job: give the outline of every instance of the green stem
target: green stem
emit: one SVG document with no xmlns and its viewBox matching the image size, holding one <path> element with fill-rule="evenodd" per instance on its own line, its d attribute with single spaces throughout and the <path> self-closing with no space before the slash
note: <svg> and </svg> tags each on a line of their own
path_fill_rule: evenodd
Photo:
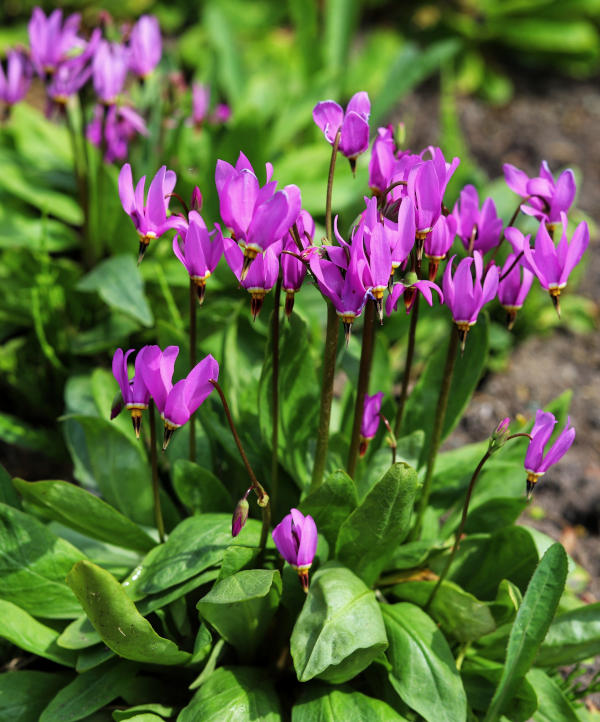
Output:
<svg viewBox="0 0 600 722">
<path fill-rule="evenodd" d="M 65 115 L 66 125 L 70 139 L 73 157 L 73 163 L 80 204 L 83 215 L 83 224 L 82 228 L 83 240 L 83 255 L 84 265 L 88 268 L 93 267 L 95 259 L 93 249 L 89 236 L 89 193 L 87 179 L 87 161 L 85 157 L 85 146 L 81 153 L 77 141 L 77 135 L 71 112 L 68 107 L 65 107 Z M 82 143 L 87 142 L 83 133 Z M 83 116 L 80 123 L 84 123 Z"/>
<path fill-rule="evenodd" d="M 363 335 L 355 406 L 353 426 L 347 464 L 347 472 L 350 477 L 354 478 L 360 443 L 360 431 L 363 414 L 365 396 L 368 389 L 373 353 L 374 339 L 375 301 L 368 301 L 365 309 Z"/>
<path fill-rule="evenodd" d="M 280 325 L 280 301 L 282 280 L 280 275 L 277 281 L 274 293 L 274 305 L 272 319 L 272 451 L 271 474 L 271 502 L 273 509 L 273 513 L 276 514 L 276 507 L 278 491 L 278 472 L 279 468 L 278 459 L 279 404 L 279 347 Z"/>
<path fill-rule="evenodd" d="M 428 455 L 426 473 L 420 500 L 414 529 L 411 538 L 416 539 L 420 534 L 423 517 L 429 501 L 434 468 L 436 459 L 440 444 L 454 368 L 459 342 L 459 337 L 456 329 L 453 324 L 451 329 L 442 381 L 437 404 Z"/>
<path fill-rule="evenodd" d="M 155 423 L 155 404 L 151 401 L 149 407 L 150 441 L 150 449 L 152 476 L 152 481 L 155 517 L 156 526 L 158 531 L 160 542 L 163 543 L 165 539 L 165 535 L 164 524 L 161 507 L 159 489 L 157 453 L 157 443 Z"/>
<path fill-rule="evenodd" d="M 194 282 L 190 279 L 189 284 L 189 305 L 190 327 L 189 333 L 190 353 L 190 370 L 194 368 L 196 364 L 196 339 L 197 323 L 196 319 L 197 307 L 197 302 L 196 291 Z M 189 437 L 189 460 L 194 463 L 196 459 L 196 446 L 195 423 L 194 414 L 190 416 Z"/>
<path fill-rule="evenodd" d="M 333 241 L 332 214 L 331 215 L 332 199 L 332 192 L 336 160 L 341 136 L 341 129 L 337 131 L 332 150 L 328 176 L 328 180 L 326 198 L 325 223 L 327 240 L 330 245 Z"/>
<path fill-rule="evenodd" d="M 399 435 L 401 428 L 410 379 L 414 354 L 420 296 L 417 292 L 411 312 L 411 317 L 403 378 L 400 397 L 398 403 L 398 407 L 394 429 L 395 436 Z"/>
</svg>

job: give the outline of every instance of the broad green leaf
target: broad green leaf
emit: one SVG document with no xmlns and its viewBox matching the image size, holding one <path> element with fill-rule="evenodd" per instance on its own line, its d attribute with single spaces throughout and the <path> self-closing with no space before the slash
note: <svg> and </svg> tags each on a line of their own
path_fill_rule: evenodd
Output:
<svg viewBox="0 0 600 722">
<path fill-rule="evenodd" d="M 430 615 L 439 626 L 446 636 L 450 636 L 462 643 L 471 642 L 486 634 L 491 633 L 497 628 L 488 604 L 480 601 L 470 594 L 451 582 L 444 581 L 437 591 L 436 595 L 428 611 Z M 436 582 L 432 581 L 408 581 L 393 587 L 391 591 L 398 599 L 411 602 L 422 607 L 426 605 Z"/>
<path fill-rule="evenodd" d="M 237 649 L 242 656 L 248 658 L 253 654 L 267 629 L 268 625 L 278 606 L 282 589 L 280 572 L 272 570 L 254 569 L 239 572 L 217 582 L 210 591 L 196 605 L 201 616 L 229 643 Z"/>
<path fill-rule="evenodd" d="M 336 563 L 328 563 L 318 570 L 311 581 L 307 598 L 294 627 L 290 642 L 290 649 L 298 679 L 302 682 L 318 677 L 331 683 L 337 684 L 350 680 L 368 666 L 388 646 L 382 617 L 373 592 L 366 587 L 363 581 L 346 568 Z"/>
<path fill-rule="evenodd" d="M 180 651 L 173 642 L 159 636 L 148 621 L 142 617 L 122 587 L 113 576 L 99 567 L 88 562 L 81 562 L 75 565 L 67 577 L 67 581 L 79 599 L 88 617 L 106 645 L 120 656 L 126 659 L 150 663 L 170 665 L 185 664 L 190 658 L 189 653 Z"/>
<path fill-rule="evenodd" d="M 391 707 L 383 701 L 366 695 L 344 686 L 336 688 L 311 683 L 302 693 L 292 709 L 292 722 L 367 722 L 406 722 L 405 718 L 400 715 Z"/>
<path fill-rule="evenodd" d="M 0 600 L 0 637 L 28 652 L 35 654 L 63 665 L 73 667 L 77 658 L 74 652 L 58 647 L 57 640 L 60 634 L 55 630 L 46 626 L 32 617 L 25 611 L 16 605 L 8 601 Z"/>
<path fill-rule="evenodd" d="M 532 718 L 533 722 L 575 722 L 580 722 L 580 719 L 571 703 L 557 682 L 543 671 L 535 668 L 529 671 L 526 678 L 536 692 L 538 701 L 538 707 Z"/>
<path fill-rule="evenodd" d="M 258 547 L 253 547 L 237 545 L 232 546 L 225 550 L 218 578 L 220 580 L 232 575 L 250 565 L 256 566 L 252 564 L 258 556 L 260 551 Z"/>
<path fill-rule="evenodd" d="M 120 695 L 120 686 L 126 677 L 133 673 L 134 669 L 132 665 L 119 661 L 107 663 L 99 667 L 79 675 L 69 684 L 59 691 L 48 705 L 40 717 L 39 722 L 75 722 L 84 718 L 108 704 Z"/>
<path fill-rule="evenodd" d="M 5 413 L 0 413 L 0 436 L 4 443 L 14 445 L 34 451 L 40 451 L 51 457 L 56 457 L 56 447 L 60 442 L 52 432 L 45 431 L 36 429 L 15 416 Z"/>
<path fill-rule="evenodd" d="M 249 722 L 253 720 L 263 722 L 279 722 L 283 719 L 279 700 L 269 676 L 259 669 L 244 667 L 221 667 L 212 673 L 186 707 L 182 710 L 177 718 L 177 722 L 219 722 L 223 720 L 230 722 Z"/>
<path fill-rule="evenodd" d="M 363 578 L 367 585 L 372 585 L 382 570 L 395 547 L 401 543 L 408 533 L 417 485 L 417 476 L 415 470 L 403 463 L 396 463 L 372 489 L 362 502 L 343 523 L 340 528 L 336 546 L 336 557 Z"/>
<path fill-rule="evenodd" d="M 498 719 L 506 704 L 512 697 L 517 687 L 533 663 L 538 650 L 549 628 L 564 589 L 567 573 L 567 556 L 562 546 L 556 542 L 543 556 L 531 579 L 509 636 L 506 658 L 501 679 L 497 688 L 484 722 L 493 722 Z"/>
<path fill-rule="evenodd" d="M 153 315 L 144 292 L 143 282 L 137 265 L 132 255 L 118 255 L 103 261 L 78 282 L 77 289 L 81 291 L 91 292 L 96 291 L 105 302 L 111 307 L 128 314 L 146 326 L 151 326 L 154 321 Z"/>
<path fill-rule="evenodd" d="M 137 705 L 126 710 L 117 710 L 113 711 L 112 715 L 114 722 L 120 722 L 124 720 L 136 720 L 139 722 L 150 722 L 153 720 L 161 720 L 164 718 L 169 718 L 174 717 L 175 709 L 158 703 L 148 703 L 146 704 Z"/>
<path fill-rule="evenodd" d="M 7 206 L 0 208 L 0 249 L 25 249 L 29 251 L 48 252 L 64 252 L 77 247 L 80 242 L 80 238 L 74 229 L 64 223 L 52 218 L 40 217 L 36 210 L 36 217 L 14 212 Z"/>
<path fill-rule="evenodd" d="M 553 621 L 541 646 L 535 661 L 536 666 L 553 667 L 576 663 L 600 654 L 600 602 L 596 602 L 565 613 L 559 616 Z"/>
<path fill-rule="evenodd" d="M 87 648 L 78 653 L 77 660 L 75 668 L 79 675 L 97 667 L 115 656 L 115 653 L 103 644 L 99 644 L 92 647 Z"/>
<path fill-rule="evenodd" d="M 41 713 L 60 688 L 64 686 L 68 678 L 61 674 L 37 671 L 21 670 L 19 671 L 9 671 L 0 675 L 0 719 L 12 722 L 31 722 L 39 719 Z"/>
<path fill-rule="evenodd" d="M 75 547 L 51 533 L 42 523 L 33 517 L 12 507 L 0 503 L 0 598 L 15 603 L 32 615 L 50 618 L 74 618 L 82 612 L 75 597 L 65 582 L 65 576 L 75 563 L 85 558 Z"/>
<path fill-rule="evenodd" d="M 335 548 L 339 530 L 342 524 L 351 512 L 355 510 L 358 504 L 356 486 L 353 480 L 342 470 L 337 470 L 327 475 L 321 486 L 304 498 L 299 507 L 303 514 L 310 514 L 314 519 L 320 534 L 324 536 L 332 549 Z"/>
<path fill-rule="evenodd" d="M 488 325 L 485 315 L 481 315 L 469 332 L 463 357 L 458 353 L 455 364 L 441 439 L 443 441 L 455 427 L 462 415 L 476 387 L 486 362 L 488 347 Z M 425 462 L 429 449 L 438 398 L 444 371 L 448 342 L 441 344 L 429 360 L 415 387 L 408 398 L 402 424 L 402 436 L 419 429 L 425 431 L 425 439 L 420 459 L 420 465 Z M 452 326 L 450 333 L 456 333 L 456 329 Z"/>
<path fill-rule="evenodd" d="M 62 481 L 44 481 L 28 482 L 21 479 L 14 479 L 13 482 L 18 491 L 29 501 L 42 507 L 50 517 L 83 534 L 110 543 L 115 543 L 125 548 L 146 551 L 155 546 L 154 540 L 132 521 L 105 502 L 87 491 L 73 484 Z"/>
<path fill-rule="evenodd" d="M 222 483 L 212 472 L 190 461 L 183 459 L 178 459 L 175 463 L 173 469 L 173 487 L 181 502 L 195 513 L 220 512 L 228 512 L 233 508 L 231 496 Z"/>
<path fill-rule="evenodd" d="M 498 38 L 508 45 L 531 51 L 556 53 L 583 54 L 592 52 L 597 53 L 599 44 L 597 31 L 592 23 L 579 18 L 569 19 L 562 18 L 558 19 L 532 17 L 517 18 L 513 17 L 502 22 L 498 22 L 494 30 Z"/>
<path fill-rule="evenodd" d="M 20 509 L 21 507 L 21 502 L 13 486 L 11 476 L 1 464 L 0 466 L 0 503 Z"/>
<path fill-rule="evenodd" d="M 387 656 L 392 666 L 390 681 L 401 699 L 428 722 L 465 722 L 467 718 L 466 695 L 452 654 L 445 638 L 432 619 L 419 608 L 409 603 L 401 603 L 393 605 L 381 605 L 389 641 Z"/>
</svg>

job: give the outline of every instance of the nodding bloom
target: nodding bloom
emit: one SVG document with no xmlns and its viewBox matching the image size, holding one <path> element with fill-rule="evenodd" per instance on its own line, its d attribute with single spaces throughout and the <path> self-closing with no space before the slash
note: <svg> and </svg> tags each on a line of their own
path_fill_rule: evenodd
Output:
<svg viewBox="0 0 600 722">
<path fill-rule="evenodd" d="M 456 233 L 456 220 L 453 215 L 445 216 L 441 215 L 435 223 L 431 233 L 426 236 L 424 243 L 424 254 L 428 261 L 428 277 L 429 281 L 434 281 L 438 270 L 440 261 L 445 258 L 453 243 Z"/>
<path fill-rule="evenodd" d="M 508 417 L 504 417 L 497 425 L 488 442 L 488 449 L 489 453 L 494 453 L 504 446 L 506 442 L 510 437 L 510 432 L 509 428 L 511 419 Z"/>
<path fill-rule="evenodd" d="M 179 230 L 173 240 L 173 250 L 176 256 L 186 269 L 191 279 L 195 284 L 199 302 L 203 303 L 207 278 L 211 276 L 223 254 L 223 237 L 219 227 L 216 223 L 214 230 L 209 232 L 204 221 L 198 212 L 192 210 L 189 214 L 189 224 L 187 230 Z"/>
<path fill-rule="evenodd" d="M 375 195 L 383 195 L 386 190 L 390 185 L 396 162 L 396 147 L 392 125 L 378 128 L 376 137 L 373 142 L 369 167 L 369 186 Z"/>
<path fill-rule="evenodd" d="M 478 193 L 474 186 L 468 185 L 461 191 L 459 199 L 455 205 L 452 214 L 456 221 L 456 233 L 461 239 L 468 252 L 472 254 L 473 250 L 477 250 L 484 254 L 499 244 L 503 223 L 497 214 L 495 204 L 491 198 L 486 198 L 480 210 Z"/>
<path fill-rule="evenodd" d="M 146 77 L 152 72 L 161 59 L 162 51 L 162 44 L 160 28 L 157 18 L 150 15 L 142 15 L 132 28 L 129 40 L 129 69 L 140 77 Z"/>
<path fill-rule="evenodd" d="M 92 63 L 94 88 L 101 102 L 107 105 L 114 105 L 123 89 L 127 73 L 129 60 L 129 51 L 124 45 L 117 43 L 112 43 L 102 40 L 99 44 Z"/>
<path fill-rule="evenodd" d="M 158 170 L 150 185 L 146 200 L 145 193 L 145 186 L 146 176 L 141 177 L 134 190 L 130 163 L 125 163 L 121 169 L 119 176 L 119 193 L 122 205 L 126 213 L 130 216 L 139 235 L 140 239 L 138 263 L 141 261 L 151 240 L 158 238 L 168 230 L 174 228 L 181 229 L 186 227 L 185 219 L 177 215 L 173 215 L 167 218 L 170 195 L 174 189 L 176 181 L 176 175 L 174 171 L 168 170 L 163 166 Z"/>
<path fill-rule="evenodd" d="M 498 287 L 498 298 L 503 308 L 507 311 L 508 321 L 508 329 L 511 330 L 515 322 L 518 310 L 522 307 L 525 299 L 531 287 L 533 281 L 534 275 L 529 269 L 525 268 L 518 263 L 518 256 L 514 254 L 510 254 L 507 258 L 500 275 Z"/>
<path fill-rule="evenodd" d="M 353 172 L 355 171 L 356 159 L 358 155 L 369 149 L 369 128 L 370 102 L 367 92 L 357 92 L 350 100 L 345 113 L 340 105 L 332 100 L 326 100 L 318 103 L 313 110 L 313 120 L 322 131 L 327 141 L 333 146 L 339 129 L 340 132 L 339 151 L 348 158 Z"/>
<path fill-rule="evenodd" d="M 127 362 L 134 349 L 130 349 L 124 354 L 120 347 L 115 351 L 112 362 L 112 372 L 120 387 L 122 398 L 122 404 L 115 405 L 111 411 L 111 419 L 115 418 L 120 412 L 123 405 L 131 412 L 132 421 L 136 437 L 139 438 L 142 419 L 142 411 L 148 407 L 150 397 L 150 393 L 144 382 L 141 369 L 144 362 L 144 350 L 144 346 L 136 355 L 134 377 L 129 380 Z"/>
<path fill-rule="evenodd" d="M 32 70 L 32 66 L 24 53 L 17 50 L 12 50 L 8 52 L 6 66 L 6 75 L 0 62 L 0 101 L 6 103 L 9 107 L 20 101 L 27 93 L 31 82 Z"/>
<path fill-rule="evenodd" d="M 449 307 L 458 330 L 461 343 L 461 350 L 464 350 L 467 334 L 471 326 L 475 324 L 479 313 L 484 305 L 495 297 L 498 285 L 499 275 L 497 266 L 491 266 L 483 278 L 483 260 L 480 251 L 474 251 L 473 257 L 464 258 L 459 263 L 453 277 L 452 268 L 455 255 L 451 258 L 446 267 L 443 278 L 443 291 L 445 304 Z M 475 268 L 475 279 L 473 280 L 471 268 L 473 264 Z"/>
<path fill-rule="evenodd" d="M 249 512 L 249 502 L 247 501 L 247 497 L 250 491 L 250 488 L 243 498 L 239 500 L 235 508 L 232 518 L 232 537 L 237 537 L 244 526 L 248 518 Z"/>
<path fill-rule="evenodd" d="M 242 246 L 244 259 L 241 274 L 241 281 L 245 278 L 252 261 L 274 243 L 280 241 L 296 220 L 301 209 L 301 197 L 299 188 L 294 185 L 285 186 L 283 190 L 275 191 L 277 183 L 271 179 L 273 169 L 270 163 L 267 164 L 267 183 L 261 188 L 251 165 L 245 155 L 241 151 L 235 167 L 223 160 L 217 160 L 215 179 L 220 202 L 220 212 L 225 225 L 232 230 L 234 239 Z"/>
<path fill-rule="evenodd" d="M 72 14 L 62 23 L 62 10 L 56 8 L 47 18 L 42 8 L 34 7 L 28 26 L 31 59 L 36 72 L 43 78 L 48 74 L 52 74 L 60 63 L 72 55 L 73 51 L 85 47 L 86 43 L 78 34 L 81 17 L 79 14 Z"/>
<path fill-rule="evenodd" d="M 196 125 L 201 125 L 208 116 L 208 114 L 210 103 L 210 86 L 196 82 L 192 84 L 192 122 Z"/>
<path fill-rule="evenodd" d="M 157 346 L 148 346 L 143 349 L 141 369 L 143 379 L 160 413 L 165 425 L 163 448 L 165 450 L 174 431 L 186 423 L 213 390 L 212 380 L 218 381 L 219 365 L 212 355 L 207 356 L 193 368 L 187 376 L 173 385 L 172 378 L 175 361 L 179 351 L 178 346 L 169 346 L 163 351 Z"/>
<path fill-rule="evenodd" d="M 256 257 L 245 276 L 243 276 L 244 256 L 243 252 L 234 240 L 229 238 L 224 238 L 224 252 L 226 260 L 230 268 L 240 283 L 251 295 L 251 311 L 254 321 L 262 307 L 265 296 L 272 289 L 276 282 L 279 274 L 279 256 L 281 252 L 281 242 L 272 245 L 261 255 Z"/>
<path fill-rule="evenodd" d="M 433 160 L 428 160 L 413 167 L 408 174 L 407 187 L 407 193 L 413 202 L 415 213 L 416 239 L 422 244 L 428 233 L 432 231 L 434 225 L 441 214 L 443 191 L 439 181 L 437 169 Z"/>
<path fill-rule="evenodd" d="M 106 109 L 99 104 L 95 107 L 93 120 L 88 126 L 86 133 L 88 140 L 97 147 L 102 147 L 102 133 L 104 129 L 104 141 L 106 149 L 104 159 L 109 164 L 116 160 L 122 161 L 127 157 L 129 142 L 137 135 L 148 136 L 148 130 L 142 117 L 130 107 L 113 105 Z"/>
<path fill-rule="evenodd" d="M 46 90 L 48 96 L 53 103 L 59 106 L 66 105 L 68 98 L 77 93 L 91 77 L 93 70 L 91 61 L 101 40 L 101 31 L 96 28 L 81 53 L 62 61 L 52 70 Z"/>
<path fill-rule="evenodd" d="M 281 556 L 297 571 L 304 591 L 308 593 L 309 578 L 308 574 L 316 553 L 318 538 L 316 525 L 313 518 L 309 515 L 305 516 L 294 507 L 272 531 L 272 537 Z"/>
<path fill-rule="evenodd" d="M 506 182 L 510 189 L 525 199 L 521 207 L 522 211 L 549 225 L 549 231 L 553 230 L 554 224 L 560 221 L 562 213 L 566 213 L 572 205 L 576 191 L 575 181 L 573 171 L 569 169 L 562 172 L 556 182 L 546 161 L 542 161 L 540 168 L 539 176 L 531 178 L 523 171 L 510 164 L 505 164 L 503 168 Z"/>
<path fill-rule="evenodd" d="M 398 215 L 396 232 L 390 236 L 396 241 L 392 245 L 392 268 L 394 272 L 396 268 L 403 266 L 408 258 L 415 244 L 416 234 L 416 230 L 414 204 L 411 198 L 407 196 L 401 200 Z M 389 228 L 387 221 L 384 217 L 384 228 Z"/>
<path fill-rule="evenodd" d="M 428 305 L 432 306 L 433 302 L 433 298 L 432 291 L 436 291 L 442 304 L 444 299 L 441 289 L 435 283 L 425 280 L 418 280 L 416 273 L 410 273 L 405 276 L 403 282 L 398 282 L 394 284 L 391 292 L 386 299 L 386 313 L 389 317 L 393 310 L 397 310 L 398 302 L 401 296 L 403 297 L 406 313 L 410 312 L 415 302 L 417 291 L 421 293 Z"/>
<path fill-rule="evenodd" d="M 286 294 L 285 307 L 285 313 L 289 318 L 293 309 L 295 295 L 300 289 L 307 272 L 305 264 L 296 258 L 290 253 L 299 254 L 300 250 L 290 231 L 284 238 L 283 250 L 291 252 L 282 254 L 280 258 L 282 277 L 282 288 Z M 296 228 L 301 247 L 305 249 L 312 244 L 315 228 L 314 220 L 307 211 L 301 210 L 296 223 Z"/>
<path fill-rule="evenodd" d="M 551 436 L 557 422 L 552 413 L 537 410 L 535 421 L 531 434 L 531 440 L 525 456 L 524 464 L 527 475 L 527 494 L 529 499 L 532 495 L 535 485 L 540 477 L 547 471 L 549 467 L 558 462 L 570 448 L 575 438 L 575 430 L 570 424 L 570 418 L 567 418 L 567 423 L 550 448 L 544 453 L 545 448 Z"/>
<path fill-rule="evenodd" d="M 363 413 L 361 423 L 359 453 L 360 457 L 364 456 L 367 450 L 369 442 L 376 435 L 380 421 L 380 413 L 384 392 L 378 392 L 373 395 L 365 394 L 364 400 Z"/>
</svg>

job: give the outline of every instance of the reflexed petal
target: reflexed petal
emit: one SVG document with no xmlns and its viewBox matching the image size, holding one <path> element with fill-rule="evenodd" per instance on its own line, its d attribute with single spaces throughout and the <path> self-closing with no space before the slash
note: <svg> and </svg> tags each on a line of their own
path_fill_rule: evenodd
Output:
<svg viewBox="0 0 600 722">
<path fill-rule="evenodd" d="M 441 303 L 443 303 L 444 299 L 443 293 L 439 287 L 435 283 L 425 280 L 420 280 L 413 284 L 421 293 L 429 305 L 432 306 L 433 298 L 432 291 L 436 291 L 439 297 Z"/>
<path fill-rule="evenodd" d="M 292 532 L 292 515 L 288 514 L 284 518 L 272 531 L 272 537 L 277 548 L 282 557 L 290 564 L 296 565 L 297 559 L 297 547 Z"/>
<path fill-rule="evenodd" d="M 297 554 L 296 560 L 296 565 L 300 567 L 311 565 L 314 559 L 317 547 L 318 539 L 317 527 L 312 516 L 308 515 L 304 519 L 301 533 L 300 544 Z"/>
<path fill-rule="evenodd" d="M 537 411 L 534 425 L 531 432 L 532 438 L 525 455 L 524 466 L 526 470 L 537 472 L 542 464 L 543 449 L 552 434 L 556 421 L 555 417 L 549 412 L 545 412 L 540 409 Z"/>
<path fill-rule="evenodd" d="M 186 404 L 187 379 L 182 379 L 176 383 L 168 393 L 162 414 L 165 420 L 170 422 L 178 426 L 182 426 L 189 420 L 191 413 Z"/>
<path fill-rule="evenodd" d="M 556 463 L 561 459 L 571 446 L 575 438 L 575 430 L 572 426 L 569 429 L 570 421 L 568 417 L 567 423 L 555 441 L 546 454 L 538 471 L 544 472 L 551 466 Z"/>
<path fill-rule="evenodd" d="M 342 125 L 344 117 L 343 109 L 335 101 L 327 100 L 317 104 L 313 110 L 313 119 L 316 124 L 322 131 L 329 143 L 333 144 L 335 140 L 335 136 L 338 130 Z"/>
<path fill-rule="evenodd" d="M 385 307 L 387 316 L 391 315 L 392 311 L 397 309 L 398 300 L 405 290 L 405 286 L 399 282 L 394 284 L 392 291 L 386 299 L 386 303 Z"/>
<path fill-rule="evenodd" d="M 552 240 L 549 235 L 544 223 L 541 223 L 536 235 L 535 246 L 532 254 L 534 261 L 536 274 L 546 289 L 549 283 L 558 283 L 560 278 L 560 270 L 557 257 L 556 249 Z M 525 257 L 529 260 L 528 252 L 525 252 Z"/>
<path fill-rule="evenodd" d="M 231 178 L 226 188 L 225 195 L 226 199 L 221 198 L 221 214 L 225 222 L 233 228 L 238 239 L 244 237 L 252 220 L 259 188 L 258 178 L 249 170 L 243 170 Z"/>
<path fill-rule="evenodd" d="M 165 222 L 166 218 L 166 207 L 164 195 L 164 185 L 166 170 L 166 166 L 163 165 L 158 171 L 154 177 L 149 187 L 146 211 L 146 214 L 151 223 L 157 226 Z"/>
<path fill-rule="evenodd" d="M 581 222 L 577 227 L 569 244 L 562 270 L 560 274 L 560 283 L 565 283 L 570 273 L 579 262 L 589 243 L 589 230 L 586 222 Z"/>
<path fill-rule="evenodd" d="M 504 164 L 503 168 L 504 172 L 505 180 L 510 189 L 512 190 L 517 194 L 524 197 L 528 195 L 527 189 L 527 185 L 529 178 L 525 172 L 510 164 Z"/>
<path fill-rule="evenodd" d="M 361 91 L 353 95 L 348 104 L 345 113 L 354 112 L 368 120 L 370 114 L 371 108 L 370 100 L 367 92 Z"/>
<path fill-rule="evenodd" d="M 277 191 L 270 200 L 257 207 L 255 211 L 247 231 L 247 242 L 257 244 L 264 250 L 274 242 L 281 239 L 287 228 L 282 228 L 285 223 L 288 216 L 288 196 L 282 191 Z"/>
<path fill-rule="evenodd" d="M 127 359 L 134 349 L 129 349 L 125 356 L 121 348 L 117 348 L 113 356 L 112 365 L 112 372 L 119 385 L 124 402 L 127 403 L 129 395 L 129 381 L 127 369 Z"/>
<path fill-rule="evenodd" d="M 132 173 L 130 164 L 126 162 L 121 169 L 119 175 L 118 184 L 119 194 L 122 206 L 126 213 L 129 214 L 135 209 L 136 205 L 133 184 Z"/>
<path fill-rule="evenodd" d="M 361 116 L 354 112 L 348 112 L 343 121 L 339 149 L 347 158 L 352 158 L 367 150 L 369 146 L 369 126 L 367 121 Z"/>
<path fill-rule="evenodd" d="M 214 387 L 210 382 L 211 380 L 218 381 L 219 371 L 219 365 L 212 355 L 208 355 L 192 369 L 188 375 L 186 380 L 185 405 L 192 414 L 199 407 L 212 391 Z"/>
<path fill-rule="evenodd" d="M 557 220 L 559 216 L 560 212 L 564 212 L 568 211 L 574 201 L 576 190 L 575 178 L 571 169 L 566 169 L 559 177 L 554 192 L 551 204 L 551 220 Z"/>
<path fill-rule="evenodd" d="M 232 178 L 235 173 L 234 167 L 229 163 L 219 159 L 216 164 L 215 177 L 215 184 L 220 198 L 228 181 Z"/>
</svg>

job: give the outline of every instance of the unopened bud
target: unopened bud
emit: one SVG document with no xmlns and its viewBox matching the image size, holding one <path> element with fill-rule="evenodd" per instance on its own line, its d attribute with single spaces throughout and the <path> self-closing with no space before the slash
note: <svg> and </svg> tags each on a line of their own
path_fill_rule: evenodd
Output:
<svg viewBox="0 0 600 722">
<path fill-rule="evenodd" d="M 507 417 L 500 421 L 490 438 L 489 443 L 488 450 L 492 453 L 503 447 L 510 433 L 509 431 L 510 419 L 511 418 Z"/>
<path fill-rule="evenodd" d="M 194 210 L 200 213 L 202 206 L 202 201 L 203 203 L 202 195 L 198 186 L 195 186 L 192 192 L 190 206 L 190 210 Z"/>
<path fill-rule="evenodd" d="M 232 536 L 236 537 L 244 526 L 248 518 L 249 512 L 249 504 L 246 498 L 241 498 L 238 502 L 235 508 L 232 519 Z"/>
</svg>

